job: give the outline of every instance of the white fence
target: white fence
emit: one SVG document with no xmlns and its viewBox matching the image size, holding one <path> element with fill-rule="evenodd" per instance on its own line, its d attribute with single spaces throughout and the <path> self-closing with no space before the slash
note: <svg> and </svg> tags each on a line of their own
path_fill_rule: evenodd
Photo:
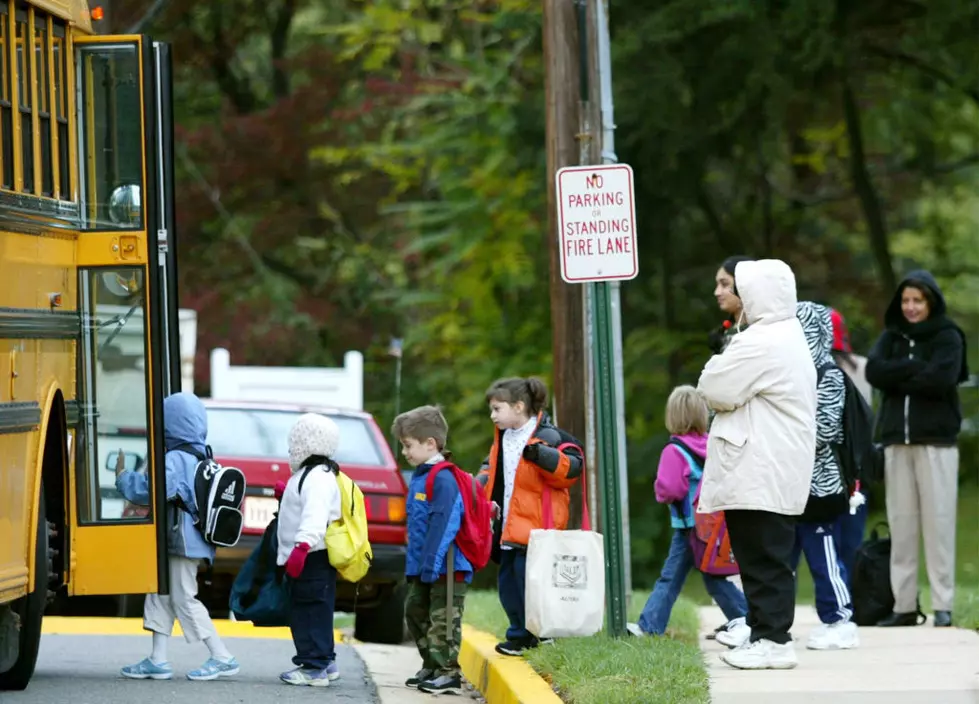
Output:
<svg viewBox="0 0 979 704">
<path fill-rule="evenodd" d="M 344 366 L 339 368 L 231 366 L 230 352 L 223 348 L 215 348 L 211 354 L 211 397 L 217 400 L 255 401 L 321 405 L 358 410 L 363 410 L 363 355 L 356 351 L 348 351 L 344 357 Z"/>
</svg>

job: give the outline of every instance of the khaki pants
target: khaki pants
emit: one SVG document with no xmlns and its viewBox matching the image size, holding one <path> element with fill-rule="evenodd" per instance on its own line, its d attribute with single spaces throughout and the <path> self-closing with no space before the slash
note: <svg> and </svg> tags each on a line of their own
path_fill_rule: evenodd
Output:
<svg viewBox="0 0 979 704">
<path fill-rule="evenodd" d="M 923 445 L 896 445 L 885 448 L 886 507 L 892 543 L 891 549 L 890 572 L 896 613 L 911 613 L 917 610 L 919 531 L 923 533 L 927 571 L 931 590 L 933 610 L 938 611 L 951 611 L 953 607 L 955 582 L 955 547 L 958 465 L 958 448 Z"/>
<path fill-rule="evenodd" d="M 197 576 L 199 561 L 177 556 L 169 555 L 170 593 L 167 597 L 156 594 L 147 594 L 144 603 L 144 629 L 170 637 L 175 620 L 179 620 L 186 642 L 195 643 L 203 640 L 215 634 L 215 630 L 207 609 L 197 598 Z"/>
</svg>

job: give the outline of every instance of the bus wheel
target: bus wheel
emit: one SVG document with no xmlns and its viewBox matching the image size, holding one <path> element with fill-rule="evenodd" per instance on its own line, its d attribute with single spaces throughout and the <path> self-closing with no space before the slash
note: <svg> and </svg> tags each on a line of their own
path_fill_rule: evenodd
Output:
<svg viewBox="0 0 979 704">
<path fill-rule="evenodd" d="M 17 660 L 9 670 L 0 674 L 0 690 L 25 690 L 34 672 L 40 641 L 43 612 L 47 601 L 49 564 L 48 555 L 48 535 L 43 488 L 39 500 L 35 554 L 35 568 L 34 591 L 10 605 L 20 621 L 19 650 Z"/>
</svg>

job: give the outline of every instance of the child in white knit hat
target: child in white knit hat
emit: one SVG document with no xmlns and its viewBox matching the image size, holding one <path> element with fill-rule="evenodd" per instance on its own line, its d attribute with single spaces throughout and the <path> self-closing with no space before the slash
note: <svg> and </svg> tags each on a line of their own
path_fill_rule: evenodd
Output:
<svg viewBox="0 0 979 704">
<path fill-rule="evenodd" d="M 284 567 L 291 583 L 290 598 L 290 627 L 297 652 L 292 662 L 298 667 L 279 676 L 286 684 L 325 687 L 340 676 L 335 658 L 333 623 L 337 573 L 329 561 L 325 543 L 328 523 L 341 518 L 340 493 L 336 478 L 339 468 L 333 459 L 339 442 L 339 429 L 332 419 L 316 414 L 305 414 L 297 420 L 288 437 L 290 467 L 293 473 L 284 490 L 278 516 L 278 549 L 277 564 Z"/>
</svg>

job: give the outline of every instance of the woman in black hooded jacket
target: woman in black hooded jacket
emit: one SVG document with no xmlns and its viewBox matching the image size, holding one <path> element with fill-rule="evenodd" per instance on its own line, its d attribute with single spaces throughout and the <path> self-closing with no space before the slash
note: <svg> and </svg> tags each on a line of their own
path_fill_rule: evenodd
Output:
<svg viewBox="0 0 979 704">
<path fill-rule="evenodd" d="M 885 314 L 886 329 L 869 354 L 865 378 L 883 394 L 877 423 L 885 450 L 886 506 L 892 541 L 890 571 L 895 602 L 894 613 L 877 625 L 884 626 L 917 625 L 917 594 L 919 531 L 924 533 L 925 554 L 935 616 L 934 626 L 951 626 L 954 591 L 956 511 L 958 472 L 957 438 L 962 422 L 957 385 L 968 378 L 965 334 L 946 314 L 946 301 L 936 281 L 929 272 L 922 270 L 910 272 L 902 281 Z"/>
</svg>

